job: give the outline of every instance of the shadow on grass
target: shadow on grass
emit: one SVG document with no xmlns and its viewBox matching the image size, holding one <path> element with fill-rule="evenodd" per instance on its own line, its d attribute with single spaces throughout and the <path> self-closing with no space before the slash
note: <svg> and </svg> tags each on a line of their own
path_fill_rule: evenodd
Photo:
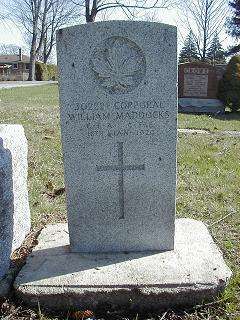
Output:
<svg viewBox="0 0 240 320">
<path fill-rule="evenodd" d="M 212 118 L 224 121 L 235 120 L 240 120 L 240 111 L 234 112 L 226 111 L 225 114 L 214 114 L 208 115 Z"/>
<path fill-rule="evenodd" d="M 181 114 L 188 115 L 194 115 L 199 116 L 206 115 L 210 117 L 208 118 L 212 118 L 224 121 L 236 120 L 240 120 L 240 111 L 233 112 L 229 111 L 227 111 L 224 113 L 215 113 L 201 112 L 189 112 L 177 111 Z"/>
</svg>

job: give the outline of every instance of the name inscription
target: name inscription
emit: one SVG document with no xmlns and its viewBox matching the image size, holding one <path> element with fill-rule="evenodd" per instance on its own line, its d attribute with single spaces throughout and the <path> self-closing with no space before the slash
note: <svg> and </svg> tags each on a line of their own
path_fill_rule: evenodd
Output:
<svg viewBox="0 0 240 320">
<path fill-rule="evenodd" d="M 209 74 L 209 70 L 208 68 L 194 67 L 191 68 L 191 67 L 187 68 L 184 68 L 184 73 L 187 74 L 194 74 L 205 75 Z"/>
<path fill-rule="evenodd" d="M 169 118 L 169 114 L 167 110 L 163 109 L 161 102 L 157 103 L 154 99 L 150 101 L 116 101 L 112 107 L 102 103 L 88 103 L 90 104 L 83 103 L 79 104 L 70 112 L 66 113 L 65 123 L 69 125 L 77 126 L 82 133 L 86 133 L 88 137 L 103 136 L 110 138 L 122 136 L 135 135 L 151 135 L 155 133 L 155 122 L 158 121 Z"/>
<path fill-rule="evenodd" d="M 116 101 L 113 105 L 113 109 L 117 110 L 140 109 L 149 109 L 162 108 L 162 102 L 157 102 L 154 100 L 148 100 L 146 101 Z M 73 111 L 93 111 L 91 110 L 97 111 L 95 110 L 100 111 L 104 110 L 109 109 L 112 107 L 112 105 L 104 102 L 90 102 L 86 103 L 76 103 L 75 108 L 74 106 Z"/>
<path fill-rule="evenodd" d="M 67 122 L 71 121 L 75 122 L 84 121 L 90 122 L 91 121 L 101 121 L 110 120 L 114 121 L 118 120 L 122 120 L 147 119 L 145 118 L 152 119 L 158 119 L 163 118 L 169 114 L 165 111 L 162 111 L 155 110 L 151 111 L 137 111 L 117 112 L 113 113 L 109 112 L 97 112 L 75 113 L 71 114 L 69 113 L 67 114 L 68 118 Z"/>
</svg>

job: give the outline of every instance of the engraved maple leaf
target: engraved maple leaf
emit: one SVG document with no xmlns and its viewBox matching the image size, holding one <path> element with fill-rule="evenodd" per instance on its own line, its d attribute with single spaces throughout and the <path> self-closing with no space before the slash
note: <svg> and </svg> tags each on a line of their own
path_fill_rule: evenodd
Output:
<svg viewBox="0 0 240 320">
<path fill-rule="evenodd" d="M 102 51 L 97 52 L 92 60 L 95 72 L 98 73 L 99 78 L 102 80 L 102 85 L 106 88 L 115 90 L 126 91 L 129 87 L 135 84 L 134 77 L 141 67 L 142 59 L 139 55 L 136 50 L 130 47 L 126 44 L 120 43 L 115 42 L 112 48 L 106 49 Z"/>
</svg>

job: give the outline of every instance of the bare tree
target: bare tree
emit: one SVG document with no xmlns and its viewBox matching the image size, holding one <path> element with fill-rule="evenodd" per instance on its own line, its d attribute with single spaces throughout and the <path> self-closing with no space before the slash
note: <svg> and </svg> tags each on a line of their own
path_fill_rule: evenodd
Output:
<svg viewBox="0 0 240 320">
<path fill-rule="evenodd" d="M 0 14 L 0 23 L 4 25 L 8 23 L 5 22 L 10 19 L 9 13 L 8 9 L 7 0 L 0 0 L 1 2 L 1 4 L 0 9 L 1 7 Z"/>
<path fill-rule="evenodd" d="M 98 14 L 109 10 L 118 9 L 122 10 L 125 15 L 130 19 L 136 16 L 136 9 L 142 10 L 143 9 L 147 10 L 158 9 L 169 8 L 177 4 L 177 0 L 91 0 L 72 0 L 75 4 L 79 6 L 82 15 L 84 15 L 87 23 L 90 22 L 94 22 Z"/>
<path fill-rule="evenodd" d="M 56 0 L 51 2 L 52 3 L 46 19 L 44 35 L 42 53 L 42 61 L 46 64 L 48 60 L 56 43 L 55 41 L 56 35 L 56 30 L 63 26 L 68 24 L 78 18 L 78 14 L 76 14 L 76 5 L 73 5 L 72 0 Z"/>
<path fill-rule="evenodd" d="M 43 53 L 45 62 L 47 61 L 55 44 L 55 35 L 56 29 L 68 22 L 72 14 L 73 6 L 71 1 L 65 0 L 12 0 L 11 11 L 16 22 L 24 28 L 25 32 L 30 40 L 30 57 L 29 76 L 28 80 L 35 80 L 35 65 L 40 53 Z"/>
<path fill-rule="evenodd" d="M 182 3 L 182 21 L 183 25 L 189 33 L 191 32 L 193 36 L 193 40 L 197 48 L 200 57 L 202 61 L 206 61 L 207 57 L 207 53 L 210 46 L 215 35 L 220 35 L 224 28 L 225 19 L 228 13 L 228 6 L 226 0 L 187 0 Z"/>
<path fill-rule="evenodd" d="M 5 19 L 5 15 L 1 13 L 0 14 L 0 21 L 4 20 Z"/>
<path fill-rule="evenodd" d="M 177 0 L 12 0 L 10 7 L 12 15 L 15 19 L 24 29 L 31 41 L 30 48 L 30 57 L 29 80 L 35 80 L 35 65 L 37 58 L 41 55 L 46 63 L 50 55 L 55 44 L 55 36 L 56 30 L 76 18 L 76 5 L 80 10 L 81 14 L 85 16 L 86 22 L 91 22 L 95 21 L 97 15 L 108 12 L 112 12 L 116 9 L 122 10 L 129 18 L 133 18 L 136 14 L 136 10 L 146 9 L 147 10 L 162 8 L 169 8 L 175 4 Z"/>
<path fill-rule="evenodd" d="M 30 53 L 30 57 L 29 76 L 28 80 L 35 80 L 35 64 L 37 59 L 37 55 L 38 55 L 42 46 L 44 37 L 44 27 L 46 20 L 48 10 L 49 12 L 51 0 L 13 0 L 11 5 L 11 9 L 13 16 L 17 22 L 19 24 L 23 27 L 26 33 L 31 36 Z"/>
<path fill-rule="evenodd" d="M 16 45 L 12 44 L 8 44 L 0 43 L 0 54 L 6 55 L 10 54 L 11 55 L 18 54 L 19 47 Z"/>
<path fill-rule="evenodd" d="M 6 2 L 5 0 L 1 0 L 1 7 L 0 16 L 0 20 L 1 22 L 5 20 L 7 17 L 7 10 L 6 12 L 7 5 L 6 7 Z"/>
</svg>

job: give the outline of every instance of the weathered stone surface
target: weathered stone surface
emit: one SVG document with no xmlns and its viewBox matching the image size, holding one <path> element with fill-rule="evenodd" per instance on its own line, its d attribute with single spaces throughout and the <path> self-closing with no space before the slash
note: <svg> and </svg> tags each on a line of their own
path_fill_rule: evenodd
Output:
<svg viewBox="0 0 240 320">
<path fill-rule="evenodd" d="M 177 32 L 175 27 L 158 23 L 119 21 L 109 21 L 65 28 L 58 32 L 58 62 L 60 77 L 61 122 L 63 147 L 71 249 L 76 252 L 108 252 L 121 251 L 168 250 L 173 248 L 174 242 L 175 195 L 176 181 L 177 96 Z"/>
<path fill-rule="evenodd" d="M 126 305 L 130 308 L 157 310 L 162 307 L 168 307 L 182 305 L 190 305 L 213 299 L 226 285 L 231 275 L 231 271 L 225 264 L 221 253 L 215 244 L 206 227 L 202 222 L 190 219 L 178 219 L 176 223 L 175 249 L 167 252 L 116 253 L 108 254 L 101 253 L 93 254 L 71 253 L 69 249 L 68 229 L 66 224 L 49 225 L 42 232 L 39 238 L 39 242 L 15 281 L 16 294 L 27 303 L 36 306 L 38 302 L 44 307 L 66 310 L 71 307 L 95 309 L 99 305 L 106 303 L 117 305 Z"/>
<path fill-rule="evenodd" d="M 20 125 L 0 125 L 0 279 L 5 273 L 9 266 L 11 253 L 20 246 L 26 235 L 30 229 L 30 215 L 28 199 L 27 182 L 27 172 L 28 168 L 27 159 L 27 141 L 25 136 L 23 127 Z"/>
</svg>

